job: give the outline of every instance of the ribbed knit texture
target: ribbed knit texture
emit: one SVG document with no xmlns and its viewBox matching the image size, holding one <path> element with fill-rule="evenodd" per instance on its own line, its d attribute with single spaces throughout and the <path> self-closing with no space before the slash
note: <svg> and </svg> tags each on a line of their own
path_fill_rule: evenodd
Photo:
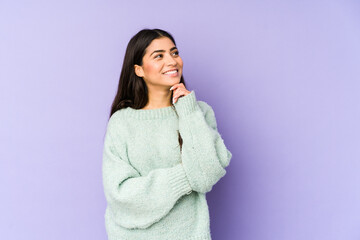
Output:
<svg viewBox="0 0 360 240">
<path fill-rule="evenodd" d="M 226 147 L 222 138 L 218 131 L 214 112 L 210 105 L 203 101 L 197 101 L 194 90 L 187 95 L 180 97 L 174 106 L 155 109 L 134 109 L 129 107 L 116 111 L 108 121 L 103 150 L 103 166 L 102 170 L 104 191 L 107 202 L 107 207 L 105 213 L 105 224 L 108 240 L 211 240 L 209 212 L 205 194 L 227 173 L 225 169 L 229 164 L 232 154 Z M 178 139 L 178 130 L 183 140 L 183 144 L 181 150 Z"/>
</svg>

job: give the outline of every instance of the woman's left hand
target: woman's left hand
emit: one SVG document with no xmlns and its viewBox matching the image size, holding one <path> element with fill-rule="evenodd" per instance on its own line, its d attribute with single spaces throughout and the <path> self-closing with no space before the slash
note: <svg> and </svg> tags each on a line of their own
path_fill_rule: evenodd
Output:
<svg viewBox="0 0 360 240">
<path fill-rule="evenodd" d="M 185 87 L 183 83 L 179 83 L 174 85 L 169 89 L 172 90 L 173 90 L 173 101 L 172 99 L 173 104 L 177 102 L 178 98 L 182 96 L 186 96 L 188 94 L 192 92 L 190 91 L 188 91 Z"/>
</svg>

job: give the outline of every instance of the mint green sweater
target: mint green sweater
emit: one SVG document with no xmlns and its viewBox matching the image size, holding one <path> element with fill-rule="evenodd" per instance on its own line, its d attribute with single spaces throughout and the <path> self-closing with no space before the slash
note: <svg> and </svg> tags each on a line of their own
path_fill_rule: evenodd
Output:
<svg viewBox="0 0 360 240">
<path fill-rule="evenodd" d="M 214 112 L 210 105 L 203 101 L 197 101 L 194 90 L 187 95 L 180 97 L 174 105 L 176 112 L 172 106 L 155 109 L 134 109 L 129 107 L 116 111 L 108 121 L 104 142 L 102 171 L 104 192 L 107 202 L 107 206 L 104 217 L 106 230 L 109 240 L 211 240 L 209 212 L 205 194 L 227 173 L 225 169 L 229 164 L 232 154 L 226 147 L 222 138 L 218 131 Z M 183 140 L 182 148 L 180 149 L 177 130 L 179 131 Z"/>
</svg>

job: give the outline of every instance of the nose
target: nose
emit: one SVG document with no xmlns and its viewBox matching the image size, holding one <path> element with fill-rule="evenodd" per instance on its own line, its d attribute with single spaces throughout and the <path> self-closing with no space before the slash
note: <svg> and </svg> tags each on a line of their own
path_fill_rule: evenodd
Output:
<svg viewBox="0 0 360 240">
<path fill-rule="evenodd" d="M 167 54 L 168 58 L 167 56 L 166 61 L 167 65 L 176 65 L 177 63 L 175 59 L 169 54 L 168 56 Z"/>
</svg>

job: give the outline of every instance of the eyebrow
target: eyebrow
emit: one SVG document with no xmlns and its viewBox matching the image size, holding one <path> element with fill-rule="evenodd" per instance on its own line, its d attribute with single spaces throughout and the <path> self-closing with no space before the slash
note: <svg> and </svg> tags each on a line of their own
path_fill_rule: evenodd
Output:
<svg viewBox="0 0 360 240">
<path fill-rule="evenodd" d="M 165 50 L 156 50 L 150 54 L 150 56 L 156 52 L 165 52 Z M 175 47 L 171 48 L 170 51 L 175 50 L 173 49 L 177 49 L 176 45 Z"/>
</svg>

